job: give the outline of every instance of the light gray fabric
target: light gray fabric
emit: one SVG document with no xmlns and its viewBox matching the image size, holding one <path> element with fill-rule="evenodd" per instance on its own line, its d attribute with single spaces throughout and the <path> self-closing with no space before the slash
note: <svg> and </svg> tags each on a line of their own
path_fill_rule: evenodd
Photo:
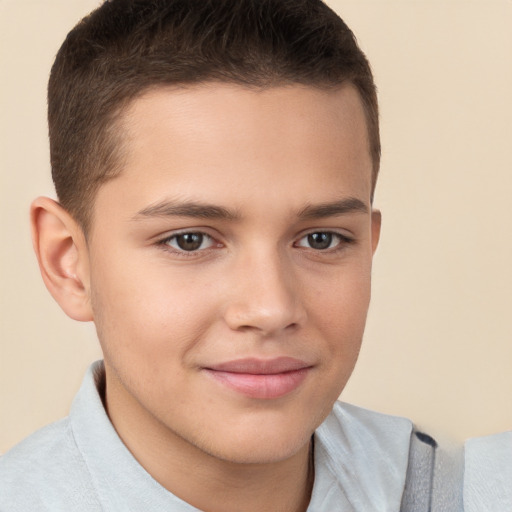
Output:
<svg viewBox="0 0 512 512">
<path fill-rule="evenodd" d="M 494 435 L 471 439 L 466 442 L 465 451 L 464 488 L 463 492 L 465 512 L 507 512 L 512 511 L 512 431 Z"/>
<path fill-rule="evenodd" d="M 431 512 L 461 512 L 463 509 L 462 484 L 463 478 L 463 453 L 462 446 L 447 442 L 441 442 L 436 451 L 433 484 Z"/>
<path fill-rule="evenodd" d="M 412 432 L 409 456 L 409 462 L 404 492 L 401 504 L 400 512 L 431 512 L 433 481 L 437 445 L 432 438 L 423 434 L 416 432 Z"/>
<path fill-rule="evenodd" d="M 371 512 L 398 511 L 403 493 L 408 462 L 409 447 L 412 424 L 409 420 L 377 413 L 343 403 L 337 403 L 329 416 L 316 432 L 315 443 L 315 483 L 308 512 L 331 512 L 358 511 Z"/>
<path fill-rule="evenodd" d="M 407 471 L 406 482 L 400 512 L 463 512 L 462 497 L 463 453 L 459 446 L 451 445 L 439 446 L 433 438 L 421 432 L 415 431 L 411 437 L 411 444 L 409 454 L 409 466 Z"/>
<path fill-rule="evenodd" d="M 117 435 L 106 414 L 94 380 L 94 373 L 100 363 L 96 363 L 87 373 L 82 386 L 73 403 L 69 417 L 38 431 L 0 458 L 0 512 L 52 511 L 59 512 L 139 511 L 198 512 L 195 508 L 176 497 L 161 486 L 139 465 Z M 390 512 L 399 510 L 408 462 L 409 442 L 412 426 L 409 420 L 380 414 L 337 402 L 333 411 L 315 433 L 315 482 L 308 512 Z"/>
</svg>

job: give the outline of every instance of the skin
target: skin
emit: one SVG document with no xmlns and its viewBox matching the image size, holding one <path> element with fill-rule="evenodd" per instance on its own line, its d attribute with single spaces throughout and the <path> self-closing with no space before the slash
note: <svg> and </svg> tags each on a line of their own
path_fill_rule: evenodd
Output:
<svg viewBox="0 0 512 512">
<path fill-rule="evenodd" d="M 207 512 L 251 510 L 304 511 L 309 501 L 313 479 L 309 463 L 311 435 L 328 414 L 352 372 L 360 348 L 370 297 L 371 265 L 380 230 L 380 214 L 370 208 L 371 163 L 363 107 L 351 85 L 328 91 L 296 85 L 254 90 L 227 84 L 209 84 L 181 89 L 156 89 L 135 100 L 123 116 L 121 126 L 127 147 L 121 175 L 101 186 L 94 205 L 92 228 L 87 240 L 71 217 L 55 203 L 43 197 L 35 201 L 32 208 L 34 243 L 46 285 L 69 316 L 78 320 L 94 320 L 105 358 L 107 411 L 115 428 L 134 456 L 159 483 L 194 506 Z M 244 357 L 263 362 L 289 356 L 308 366 L 300 383 L 284 395 L 272 398 L 256 398 L 225 385 L 207 369 Z M 182 251 L 183 233 L 204 233 L 198 250 Z M 330 243 L 325 250 L 308 236 L 320 232 Z"/>
</svg>

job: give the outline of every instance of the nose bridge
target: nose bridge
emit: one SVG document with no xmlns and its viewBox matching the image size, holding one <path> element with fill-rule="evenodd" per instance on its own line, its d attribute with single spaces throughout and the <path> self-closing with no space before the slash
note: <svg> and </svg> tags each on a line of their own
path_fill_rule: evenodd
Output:
<svg viewBox="0 0 512 512">
<path fill-rule="evenodd" d="M 287 328 L 301 323 L 304 315 L 292 266 L 286 255 L 275 248 L 260 248 L 239 255 L 231 286 L 230 298 L 226 308 L 225 320 L 232 329 L 253 329 L 266 334 L 274 333 Z"/>
</svg>

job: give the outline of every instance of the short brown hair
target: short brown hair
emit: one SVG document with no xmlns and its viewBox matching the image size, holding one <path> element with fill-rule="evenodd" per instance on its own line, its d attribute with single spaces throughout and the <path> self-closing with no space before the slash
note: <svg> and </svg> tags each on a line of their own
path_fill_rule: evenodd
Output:
<svg viewBox="0 0 512 512">
<path fill-rule="evenodd" d="M 333 87 L 349 82 L 358 90 L 365 109 L 373 168 L 372 180 L 375 185 L 380 159 L 380 145 L 376 91 L 368 61 L 358 46 L 354 36 L 343 20 L 320 0 L 107 0 L 74 28 L 68 35 L 58 53 L 51 72 L 48 89 L 48 112 L 52 176 L 60 202 L 87 232 L 96 191 L 102 183 L 118 174 L 121 168 L 122 141 L 116 121 L 128 103 L 150 88 L 164 85 L 201 83 L 211 81 L 235 83 L 251 87 L 265 87 L 293 83 L 321 87 Z"/>
</svg>

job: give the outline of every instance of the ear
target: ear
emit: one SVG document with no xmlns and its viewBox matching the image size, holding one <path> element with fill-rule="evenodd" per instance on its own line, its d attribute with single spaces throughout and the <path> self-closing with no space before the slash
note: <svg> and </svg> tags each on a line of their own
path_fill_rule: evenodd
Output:
<svg viewBox="0 0 512 512">
<path fill-rule="evenodd" d="M 30 209 L 31 217 L 32 241 L 43 280 L 48 290 L 67 315 L 73 319 L 80 321 L 89 321 L 93 319 L 90 303 L 89 270 L 88 252 L 85 237 L 80 227 L 67 211 L 53 200 L 45 197 L 40 197 L 33 202 Z"/>
<path fill-rule="evenodd" d="M 372 254 L 375 254 L 379 241 L 380 237 L 381 227 L 382 216 L 380 211 L 372 208 L 371 219 L 371 224 L 372 246 Z"/>
</svg>

